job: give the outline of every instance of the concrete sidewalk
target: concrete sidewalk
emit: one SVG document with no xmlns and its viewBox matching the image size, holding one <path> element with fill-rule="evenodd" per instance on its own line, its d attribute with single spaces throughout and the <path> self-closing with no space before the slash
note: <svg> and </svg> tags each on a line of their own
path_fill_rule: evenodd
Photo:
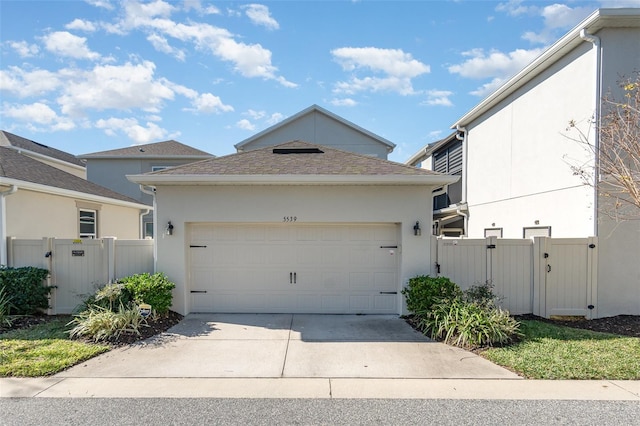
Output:
<svg viewBox="0 0 640 426">
<path fill-rule="evenodd" d="M 468 351 L 432 341 L 414 330 L 403 320 L 394 316 L 320 315 L 191 314 L 167 332 L 138 344 L 116 349 L 77 365 L 52 377 L 32 379 L 12 378 L 0 379 L 0 397 L 78 397 L 271 398 L 398 398 L 539 399 L 640 400 L 640 381 L 529 381 Z"/>
<path fill-rule="evenodd" d="M 0 378 L 0 397 L 89 398 L 308 398 L 339 399 L 343 398 L 392 399 L 472 399 L 495 400 L 605 400 L 640 401 L 640 381 L 559 381 L 492 379 L 364 379 L 342 378 L 187 378 L 73 378 L 52 377 L 35 379 L 13 378 Z"/>
</svg>

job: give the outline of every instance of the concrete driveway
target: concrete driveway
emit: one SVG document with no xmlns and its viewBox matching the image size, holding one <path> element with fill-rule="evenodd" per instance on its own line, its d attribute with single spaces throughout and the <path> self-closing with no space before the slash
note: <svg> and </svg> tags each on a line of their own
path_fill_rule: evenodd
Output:
<svg viewBox="0 0 640 426">
<path fill-rule="evenodd" d="M 364 315 L 244 314 L 190 314 L 168 332 L 133 346 L 114 350 L 60 373 L 55 377 L 128 378 L 378 378 L 433 379 L 440 378 L 463 379 L 513 379 L 519 376 L 472 353 L 429 340 L 396 316 Z"/>
</svg>

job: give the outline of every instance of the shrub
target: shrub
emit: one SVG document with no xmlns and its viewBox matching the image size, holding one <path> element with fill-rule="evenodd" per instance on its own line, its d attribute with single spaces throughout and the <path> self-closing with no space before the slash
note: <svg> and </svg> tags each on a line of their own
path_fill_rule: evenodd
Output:
<svg viewBox="0 0 640 426">
<path fill-rule="evenodd" d="M 489 307 L 496 307 L 498 303 L 502 298 L 497 296 L 493 291 L 493 286 L 490 282 L 486 282 L 483 284 L 478 284 L 474 285 L 467 289 L 463 291 L 463 299 L 466 301 Z"/>
<path fill-rule="evenodd" d="M 9 311 L 13 305 L 11 303 L 11 297 L 7 293 L 4 287 L 0 287 L 0 327 L 5 326 L 11 327 L 12 321 L 10 314 L 9 316 Z"/>
<path fill-rule="evenodd" d="M 407 287 L 402 290 L 402 294 L 405 296 L 408 310 L 413 313 L 418 315 L 430 311 L 433 305 L 444 299 L 449 300 L 460 297 L 462 293 L 459 287 L 448 278 L 444 277 L 417 276 L 409 280 Z"/>
<path fill-rule="evenodd" d="M 54 287 L 43 285 L 43 282 L 47 277 L 49 273 L 46 269 L 31 267 L 12 268 L 0 266 L 0 288 L 3 289 L 7 296 L 11 301 L 7 314 L 28 315 L 36 314 L 49 307 L 48 295 Z"/>
<path fill-rule="evenodd" d="M 72 338 L 77 337 L 88 337 L 97 342 L 113 339 L 117 339 L 121 334 L 135 334 L 140 335 L 140 328 L 144 326 L 148 326 L 145 318 L 140 315 L 139 309 L 135 304 L 131 304 L 127 307 L 121 303 L 115 312 L 111 309 L 95 305 L 86 309 L 75 316 L 68 324 L 73 326 L 69 333 Z"/>
<path fill-rule="evenodd" d="M 120 282 L 131 295 L 133 300 L 138 304 L 145 303 L 151 305 L 153 310 L 160 315 L 166 314 L 171 306 L 172 302 L 172 291 L 176 285 L 168 279 L 163 273 L 157 273 L 153 274 L 145 273 L 135 275 L 121 279 Z"/>
<path fill-rule="evenodd" d="M 432 311 L 421 320 L 420 325 L 434 338 L 456 346 L 475 348 L 485 346 L 492 346 L 498 344 L 505 344 L 511 342 L 513 338 L 519 334 L 519 323 L 510 316 L 508 312 L 497 307 L 491 307 L 478 303 L 466 301 L 461 298 L 457 298 L 452 300 L 444 301 L 433 306 Z"/>
</svg>

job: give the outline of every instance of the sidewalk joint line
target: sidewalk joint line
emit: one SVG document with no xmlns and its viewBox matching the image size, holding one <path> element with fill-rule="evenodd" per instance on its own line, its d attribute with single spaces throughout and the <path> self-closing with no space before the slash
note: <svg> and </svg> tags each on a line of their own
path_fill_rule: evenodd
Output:
<svg viewBox="0 0 640 426">
<path fill-rule="evenodd" d="M 294 314 L 291 314 L 290 324 L 289 326 L 289 330 L 285 352 L 280 378 L 284 378 L 284 372 L 286 364 L 288 354 L 288 350 L 291 338 L 292 329 Z"/>
</svg>

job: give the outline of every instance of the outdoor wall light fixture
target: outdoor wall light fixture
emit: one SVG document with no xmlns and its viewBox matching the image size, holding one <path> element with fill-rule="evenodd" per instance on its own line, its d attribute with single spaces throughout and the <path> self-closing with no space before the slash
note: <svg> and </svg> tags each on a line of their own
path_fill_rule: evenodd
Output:
<svg viewBox="0 0 640 426">
<path fill-rule="evenodd" d="M 172 235 L 173 233 L 174 226 L 172 225 L 171 221 L 168 221 L 166 229 L 166 234 L 168 235 Z"/>
<path fill-rule="evenodd" d="M 421 229 L 419 224 L 419 220 L 418 222 L 417 220 L 413 228 L 415 237 L 416 236 L 421 236 Z"/>
</svg>

